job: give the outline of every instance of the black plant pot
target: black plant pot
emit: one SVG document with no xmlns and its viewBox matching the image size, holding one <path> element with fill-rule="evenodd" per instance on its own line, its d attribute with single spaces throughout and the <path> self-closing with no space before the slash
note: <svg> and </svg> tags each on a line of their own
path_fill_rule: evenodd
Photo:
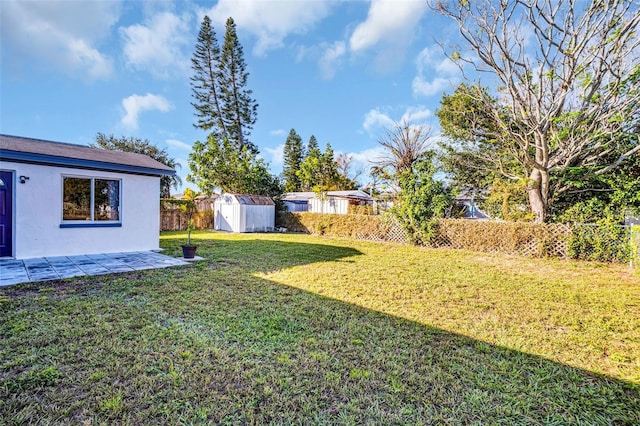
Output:
<svg viewBox="0 0 640 426">
<path fill-rule="evenodd" d="M 197 246 L 193 245 L 182 245 L 183 257 L 186 259 L 193 259 L 195 256 L 197 248 Z"/>
</svg>

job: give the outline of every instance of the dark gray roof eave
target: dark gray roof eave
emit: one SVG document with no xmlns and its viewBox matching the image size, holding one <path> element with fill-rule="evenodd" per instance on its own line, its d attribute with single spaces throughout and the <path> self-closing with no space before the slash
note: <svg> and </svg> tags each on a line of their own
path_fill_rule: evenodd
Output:
<svg viewBox="0 0 640 426">
<path fill-rule="evenodd" d="M 165 169 L 160 169 L 124 164 L 99 161 L 56 156 L 36 153 L 0 149 L 0 160 L 51 166 L 59 166 L 95 170 L 154 176 L 176 176 L 175 170 L 169 168 Z"/>
<path fill-rule="evenodd" d="M 86 146 L 26 137 L 0 134 L 0 158 L 27 163 L 99 170 L 113 171 L 117 172 L 159 176 L 166 175 L 175 175 L 174 169 L 144 154 L 104 149 Z"/>
</svg>

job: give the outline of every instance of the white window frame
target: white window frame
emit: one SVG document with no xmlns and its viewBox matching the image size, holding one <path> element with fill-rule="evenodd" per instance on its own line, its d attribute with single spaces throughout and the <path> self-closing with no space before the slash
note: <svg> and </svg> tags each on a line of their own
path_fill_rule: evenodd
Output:
<svg viewBox="0 0 640 426">
<path fill-rule="evenodd" d="M 61 227 L 69 227 L 92 226 L 96 227 L 105 226 L 121 226 L 122 222 L 122 190 L 123 184 L 121 178 L 98 176 L 75 175 L 67 174 L 63 174 L 61 177 L 61 190 L 60 219 Z M 64 184 L 66 178 L 83 179 L 90 180 L 90 188 L 91 192 L 90 199 L 90 219 L 86 220 L 64 220 Z M 118 181 L 118 220 L 96 220 L 94 216 L 95 212 L 95 180 L 101 180 Z"/>
</svg>

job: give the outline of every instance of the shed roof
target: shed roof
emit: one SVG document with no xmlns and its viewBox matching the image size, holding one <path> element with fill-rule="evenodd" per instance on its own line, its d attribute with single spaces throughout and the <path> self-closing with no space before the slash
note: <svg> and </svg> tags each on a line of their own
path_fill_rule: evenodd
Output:
<svg viewBox="0 0 640 426">
<path fill-rule="evenodd" d="M 136 174 L 153 175 L 175 175 L 175 170 L 161 163 L 146 155 L 126 152 L 107 150 L 80 145 L 42 140 L 24 137 L 0 134 L 0 158 L 5 161 L 9 160 L 26 163 L 110 171 Z"/>
<path fill-rule="evenodd" d="M 329 197 L 349 199 L 364 200 L 373 200 L 371 196 L 367 194 L 362 191 L 356 190 L 343 190 L 341 191 L 327 191 L 326 194 Z M 317 198 L 317 194 L 313 192 L 290 192 L 285 194 L 280 198 L 285 201 L 307 201 L 311 199 Z"/>
<path fill-rule="evenodd" d="M 216 199 L 216 203 L 218 200 L 221 202 L 225 201 L 225 197 L 229 196 L 237 200 L 239 204 L 246 205 L 260 205 L 271 206 L 275 205 L 274 201 L 270 197 L 261 195 L 247 194 L 238 194 L 226 193 L 221 195 Z"/>
</svg>

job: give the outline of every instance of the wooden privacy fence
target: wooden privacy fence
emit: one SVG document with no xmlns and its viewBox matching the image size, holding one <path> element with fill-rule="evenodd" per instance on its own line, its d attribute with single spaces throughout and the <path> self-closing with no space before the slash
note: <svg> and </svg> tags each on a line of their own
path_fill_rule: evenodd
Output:
<svg viewBox="0 0 640 426">
<path fill-rule="evenodd" d="M 188 218 L 187 213 L 177 208 L 170 209 L 160 209 L 160 225 L 161 231 L 177 231 L 186 230 L 188 223 Z M 191 216 L 194 221 L 195 229 L 213 229 L 213 210 L 206 210 L 204 211 L 198 211 Z"/>
<path fill-rule="evenodd" d="M 199 197 L 192 201 L 177 199 L 160 199 L 160 227 L 161 231 L 177 231 L 186 230 L 188 225 L 188 220 L 187 205 L 191 205 L 191 208 L 195 209 L 192 215 L 194 223 L 195 229 L 211 229 L 214 227 L 213 216 L 213 209 L 215 198 L 210 197 L 204 198 Z"/>
</svg>

